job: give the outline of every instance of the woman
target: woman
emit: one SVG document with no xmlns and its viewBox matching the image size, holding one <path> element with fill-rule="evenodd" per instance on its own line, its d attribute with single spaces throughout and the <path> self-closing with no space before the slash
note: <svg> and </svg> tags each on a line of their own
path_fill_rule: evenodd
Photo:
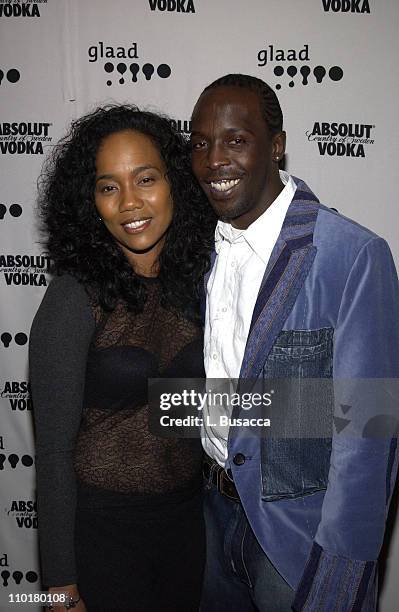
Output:
<svg viewBox="0 0 399 612">
<path fill-rule="evenodd" d="M 161 377 L 202 377 L 202 335 L 198 314 L 198 293 L 202 277 L 209 264 L 209 253 L 214 224 L 212 215 L 192 179 L 186 143 L 172 128 L 168 119 L 129 106 L 110 106 L 98 109 L 74 123 L 69 134 L 57 146 L 41 178 L 39 203 L 48 234 L 47 247 L 56 272 L 32 325 L 30 353 L 31 380 L 37 439 L 37 478 L 39 525 L 43 581 L 51 592 L 66 591 L 76 612 L 117 610 L 190 612 L 198 609 L 204 554 L 204 539 L 200 492 L 201 450 L 199 440 L 155 437 L 148 428 L 147 379 Z"/>
</svg>

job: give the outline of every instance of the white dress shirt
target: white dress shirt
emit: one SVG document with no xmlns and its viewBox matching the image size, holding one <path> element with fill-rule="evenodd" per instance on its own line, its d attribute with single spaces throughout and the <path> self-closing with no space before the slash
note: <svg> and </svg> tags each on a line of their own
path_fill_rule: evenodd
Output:
<svg viewBox="0 0 399 612">
<path fill-rule="evenodd" d="M 207 379 L 229 378 L 238 379 L 240 371 L 254 307 L 267 264 L 282 227 L 284 219 L 296 189 L 296 184 L 286 172 L 280 171 L 280 177 L 285 186 L 278 196 L 265 212 L 245 230 L 236 229 L 229 223 L 219 221 L 215 231 L 215 248 L 217 256 L 207 284 L 207 298 L 204 343 L 204 360 Z M 209 407 L 204 407 L 204 425 L 202 433 L 203 446 L 206 453 L 224 467 L 227 456 L 228 427 L 206 426 L 206 416 L 214 416 Z M 215 422 L 214 418 L 209 418 L 209 422 Z"/>
</svg>

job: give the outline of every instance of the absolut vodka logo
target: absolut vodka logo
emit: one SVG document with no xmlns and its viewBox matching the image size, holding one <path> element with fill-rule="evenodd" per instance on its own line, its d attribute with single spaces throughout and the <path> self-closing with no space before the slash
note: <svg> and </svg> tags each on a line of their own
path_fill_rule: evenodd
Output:
<svg viewBox="0 0 399 612">
<path fill-rule="evenodd" d="M 322 0 L 322 4 L 324 11 L 329 12 L 360 13 L 365 13 L 370 14 L 369 0 Z"/>
<path fill-rule="evenodd" d="M 191 132 L 191 120 L 175 119 L 175 120 L 171 120 L 171 123 L 173 127 L 177 132 L 182 134 L 189 135 Z"/>
<path fill-rule="evenodd" d="M 42 155 L 44 152 L 44 147 L 50 144 L 52 140 L 50 133 L 50 129 L 53 124 L 49 122 L 2 122 L 0 125 L 0 154 L 23 155 Z"/>
<path fill-rule="evenodd" d="M 37 512 L 37 504 L 35 500 L 27 499 L 29 500 L 12 500 L 12 501 L 6 515 L 15 519 L 16 526 L 19 528 L 37 529 L 38 525 Z"/>
<path fill-rule="evenodd" d="M 375 125 L 371 124 L 327 122 L 315 122 L 311 130 L 306 131 L 307 140 L 316 144 L 319 154 L 323 156 L 331 156 L 364 158 L 368 149 L 375 141 L 373 135 L 375 129 Z"/>
<path fill-rule="evenodd" d="M 12 3 L 11 0 L 0 0 L 0 17 L 40 17 L 40 12 L 39 8 L 38 3 L 43 3 L 43 0 L 37 0 L 37 4 L 35 0 L 31 0 L 28 2 L 20 2 L 19 0 L 15 0 Z M 48 0 L 44 0 L 44 4 L 45 2 Z"/>
<path fill-rule="evenodd" d="M 10 406 L 10 410 L 14 412 L 23 412 L 32 410 L 32 404 L 30 392 L 30 385 L 28 381 L 10 381 L 5 381 L 0 394 L 1 399 L 8 400 Z"/>
<path fill-rule="evenodd" d="M 48 256 L 44 255 L 16 254 L 0 254 L 0 273 L 3 274 L 5 282 L 7 286 L 13 285 L 18 286 L 47 286 L 47 275 L 50 269 L 50 260 Z"/>
<path fill-rule="evenodd" d="M 156 10 L 160 11 L 188 13 L 196 13 L 195 8 L 193 0 L 148 0 L 151 11 L 155 11 Z"/>
</svg>

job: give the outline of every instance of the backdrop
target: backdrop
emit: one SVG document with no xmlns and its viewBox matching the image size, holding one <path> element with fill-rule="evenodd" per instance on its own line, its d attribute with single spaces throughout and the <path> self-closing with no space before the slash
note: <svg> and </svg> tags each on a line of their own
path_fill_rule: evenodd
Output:
<svg viewBox="0 0 399 612">
<path fill-rule="evenodd" d="M 36 606 L 16 606 L 9 603 L 9 594 L 38 591 L 40 583 L 37 555 L 37 521 L 35 499 L 34 451 L 27 365 L 27 347 L 30 324 L 48 283 L 47 260 L 40 245 L 35 212 L 36 180 L 46 154 L 75 117 L 106 101 L 126 101 L 171 114 L 182 132 L 188 132 L 191 109 L 204 86 L 227 72 L 245 72 L 265 79 L 278 93 L 283 108 L 288 139 L 286 162 L 287 171 L 305 179 L 322 201 L 367 226 L 388 240 L 397 262 L 399 257 L 395 188 L 398 162 L 397 75 L 399 2 L 391 0 L 141 0 L 0 0 L 0 153 L 2 176 L 0 187 L 0 411 L 0 610 L 37 610 Z M 381 612 L 395 612 L 398 599 L 399 529 L 385 551 L 387 566 L 381 603 Z"/>
</svg>

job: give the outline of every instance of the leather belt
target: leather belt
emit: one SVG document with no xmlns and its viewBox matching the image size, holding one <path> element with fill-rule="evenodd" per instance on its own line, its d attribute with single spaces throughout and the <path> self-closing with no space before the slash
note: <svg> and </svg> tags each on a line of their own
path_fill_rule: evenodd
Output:
<svg viewBox="0 0 399 612">
<path fill-rule="evenodd" d="M 240 498 L 234 483 L 229 477 L 225 469 L 220 466 L 216 461 L 207 456 L 205 456 L 203 464 L 203 474 L 205 479 L 213 483 L 222 495 L 236 502 L 240 502 Z"/>
</svg>

